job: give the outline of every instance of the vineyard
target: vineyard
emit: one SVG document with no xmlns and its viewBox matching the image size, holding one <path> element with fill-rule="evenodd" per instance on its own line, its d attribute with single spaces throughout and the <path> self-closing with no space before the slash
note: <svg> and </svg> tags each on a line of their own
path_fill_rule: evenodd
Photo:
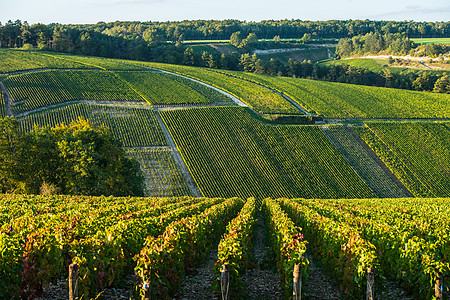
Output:
<svg viewBox="0 0 450 300">
<path fill-rule="evenodd" d="M 57 53 L 45 53 L 44 55 L 53 57 L 70 62 L 81 64 L 90 68 L 100 69 L 105 70 L 142 70 L 142 67 L 135 64 L 127 64 L 121 61 L 122 60 L 113 59 L 98 57 L 79 56 Z"/>
<path fill-rule="evenodd" d="M 450 276 L 449 258 L 450 252 L 448 236 L 442 234 L 449 231 L 449 199 L 417 199 L 321 200 L 281 200 L 282 206 L 302 229 L 306 238 L 311 244 L 313 250 L 319 259 L 331 268 L 350 294 L 355 295 L 363 287 L 367 269 L 373 269 L 380 280 L 391 280 L 403 282 L 403 286 L 419 299 L 434 299 L 436 282 L 439 276 Z M 438 288 L 448 294 L 449 288 L 438 284 Z"/>
<path fill-rule="evenodd" d="M 46 299 L 48 291 L 63 286 L 65 299 L 70 285 L 76 281 L 79 299 L 110 299 L 108 290 L 128 299 L 192 299 L 184 293 L 190 287 L 186 277 L 206 288 L 215 300 L 226 294 L 232 299 L 286 299 L 301 293 L 307 299 L 323 299 L 319 290 L 337 290 L 339 299 L 368 299 L 373 290 L 377 299 L 450 299 L 450 240 L 450 197 L 450 182 L 450 95 L 383 88 L 166 64 L 80 56 L 57 53 L 0 49 L 0 79 L 12 99 L 11 110 L 19 122 L 21 133 L 31 132 L 35 126 L 55 126 L 85 118 L 96 126 L 105 126 L 125 149 L 127 156 L 139 161 L 145 180 L 145 198 L 0 194 L 0 299 Z M 276 120 L 308 119 L 313 125 L 286 125 Z M 10 150 L 7 128 L 2 128 L 4 134 L 0 141 L 4 153 Z M 5 95 L 0 90 L 0 117 L 4 117 L 7 109 Z M 293 100 L 308 111 L 325 117 L 303 116 Z M 263 295 L 249 292 L 249 285 L 262 291 Z"/>
<path fill-rule="evenodd" d="M 68 71 L 48 71 L 27 73 L 18 75 L 8 76 L 3 82 L 13 101 L 12 106 L 13 113 L 17 114 L 43 107 L 69 101 L 80 100 L 96 100 L 119 101 L 145 101 L 124 82 L 118 79 L 114 73 L 101 71 Z"/>
<path fill-rule="evenodd" d="M 236 196 L 244 198 L 253 197 L 261 198 L 274 197 L 336 198 L 345 197 L 352 198 L 376 196 L 332 145 L 318 127 L 304 126 L 277 127 L 265 125 L 251 117 L 246 108 L 228 107 L 221 108 L 209 108 L 162 111 L 161 115 L 169 129 L 183 157 L 203 195 L 210 197 L 221 195 L 225 197 Z"/>
<path fill-rule="evenodd" d="M 302 114 L 284 98 L 280 95 L 264 87 L 245 81 L 203 68 L 199 68 L 183 66 L 152 63 L 142 63 L 143 65 L 184 75 L 201 81 L 223 90 L 235 96 L 247 104 L 258 112 L 263 114 L 268 113 L 295 114 Z"/>
<path fill-rule="evenodd" d="M 135 159 L 141 164 L 141 168 L 146 178 L 146 189 L 144 190 L 144 194 L 151 197 L 164 197 L 189 196 L 192 194 L 180 169 L 173 158 L 171 149 L 166 148 L 133 148 L 127 150 L 127 155 Z"/>
<path fill-rule="evenodd" d="M 271 88 L 287 95 L 309 111 L 331 118 L 448 118 L 450 114 L 450 95 L 385 88 L 347 84 L 295 78 L 261 75 L 251 73 L 224 71 L 219 71 L 242 79 L 251 81 Z"/>
<path fill-rule="evenodd" d="M 341 126 L 330 126 L 323 129 L 326 136 L 332 141 L 334 145 L 341 153 L 358 173 L 372 189 L 379 198 L 399 198 L 407 196 L 402 190 L 386 173 L 375 160 L 358 141 L 351 132 L 352 129 Z"/>
<path fill-rule="evenodd" d="M 223 103 L 230 104 L 232 103 L 230 99 L 224 95 L 200 84 L 190 80 L 174 75 L 156 72 L 118 72 L 117 74 L 124 80 L 130 84 L 143 98 L 153 105 L 170 104 L 187 104 L 202 103 L 206 104 L 213 103 Z"/>
<path fill-rule="evenodd" d="M 435 286 L 442 283 L 437 278 L 450 276 L 448 237 L 441 234 L 450 229 L 450 198 L 418 199 L 364 199 L 350 200 L 264 199 L 260 211 L 254 198 L 244 201 L 237 198 L 129 198 L 70 196 L 35 196 L 3 195 L 0 199 L 0 246 L 2 259 L 0 265 L 0 296 L 4 298 L 35 297 L 41 295 L 49 283 L 67 275 L 70 264 L 76 263 L 79 268 L 78 279 L 78 292 L 80 297 L 95 297 L 108 287 L 126 285 L 130 296 L 172 299 L 179 289 L 185 276 L 193 271 L 218 242 L 217 262 L 212 271 L 220 282 L 224 267 L 228 270 L 230 279 L 225 290 L 233 297 L 245 295 L 244 286 L 240 279 L 252 265 L 251 251 L 256 219 L 260 217 L 264 220 L 264 228 L 270 235 L 269 244 L 275 256 L 276 267 L 286 297 L 292 294 L 292 274 L 299 267 L 303 285 L 308 279 L 310 261 L 305 256 L 308 247 L 338 282 L 344 295 L 353 299 L 360 299 L 365 294 L 369 279 L 374 274 L 376 286 L 382 287 L 386 285 L 407 291 L 419 299 L 432 299 L 435 295 Z M 209 283 L 218 295 L 222 291 L 215 279 Z M 391 291 L 377 290 L 377 295 L 395 298 Z M 446 295 L 449 291 L 448 285 L 438 285 Z M 133 280 L 126 282 L 130 275 Z"/>
<path fill-rule="evenodd" d="M 357 129 L 357 131 L 365 141 L 377 154 L 410 191 L 417 197 L 446 197 L 450 195 L 450 131 L 447 123 L 373 123 L 368 123 L 368 129 Z"/>
<path fill-rule="evenodd" d="M 28 132 L 32 130 L 35 125 L 53 127 L 62 123 L 69 124 L 81 117 L 91 121 L 95 125 L 108 127 L 115 138 L 122 142 L 123 147 L 138 147 L 161 146 L 166 146 L 167 144 L 165 137 L 153 111 L 147 108 L 105 105 L 85 103 L 75 103 L 70 105 L 59 107 L 55 109 L 28 115 L 19 119 L 22 131 Z"/>
<path fill-rule="evenodd" d="M 77 62 L 69 60 L 62 59 L 57 56 L 49 55 L 42 53 L 34 51 L 26 51 L 16 50 L 0 49 L 0 61 L 2 62 L 0 65 L 0 73 L 6 73 L 19 71 L 36 69 L 53 68 L 57 69 L 74 68 L 92 68 L 92 66 L 88 66 L 82 63 Z"/>
</svg>

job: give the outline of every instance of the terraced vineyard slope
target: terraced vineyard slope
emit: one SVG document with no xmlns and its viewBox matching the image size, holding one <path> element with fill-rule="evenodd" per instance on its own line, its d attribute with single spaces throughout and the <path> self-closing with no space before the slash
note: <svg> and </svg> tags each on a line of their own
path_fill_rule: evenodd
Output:
<svg viewBox="0 0 450 300">
<path fill-rule="evenodd" d="M 51 68 L 61 69 L 70 68 L 85 69 L 94 68 L 94 67 L 76 61 L 61 59 L 63 58 L 49 53 L 32 51 L 13 50 L 7 49 L 0 49 L 0 61 L 2 62 L 0 65 L 0 73 L 7 73 L 27 70 Z"/>
<path fill-rule="evenodd" d="M 212 89 L 193 81 L 179 76 L 173 75 L 167 73 L 155 72 L 149 71 L 151 72 L 118 72 L 119 76 L 126 81 L 145 99 L 150 103 L 154 105 L 163 104 L 195 104 L 199 103 L 208 104 L 212 103 L 221 104 L 233 104 L 233 102 L 226 96 Z"/>
<path fill-rule="evenodd" d="M 100 126 L 104 125 L 110 129 L 114 137 L 120 141 L 124 147 L 138 147 L 161 146 L 167 146 L 167 142 L 153 111 L 143 106 L 139 107 L 131 107 L 115 105 L 104 105 L 88 103 L 75 103 L 70 105 L 59 107 L 55 109 L 28 115 L 19 119 L 22 131 L 32 131 L 34 125 L 53 127 L 62 123 L 69 124 L 81 117 L 91 121 L 95 125 Z"/>
<path fill-rule="evenodd" d="M 354 128 L 360 135 L 410 191 L 417 197 L 445 197 L 450 196 L 450 131 L 447 123 L 384 123 L 370 122 L 367 129 Z"/>
<path fill-rule="evenodd" d="M 385 198 L 390 198 L 403 197 L 407 196 L 404 191 L 400 188 L 369 153 L 352 133 L 350 128 L 342 126 L 330 126 L 321 128 L 325 134 L 356 171 L 365 181 L 368 184 L 378 197 Z"/>
<path fill-rule="evenodd" d="M 35 72 L 9 76 L 3 82 L 13 101 L 13 114 L 19 114 L 31 110 L 69 101 L 80 100 L 130 101 L 139 102 L 144 100 L 124 82 L 111 72 L 99 71 L 76 71 L 67 70 L 63 71 L 51 71 Z"/>
<path fill-rule="evenodd" d="M 162 111 L 161 115 L 176 143 L 199 188 L 205 196 L 225 195 L 247 198 L 253 196 L 258 198 L 273 197 L 294 197 L 319 198 L 329 196 L 337 198 L 374 197 L 375 195 L 332 145 L 318 127 L 298 126 L 281 127 L 267 126 L 251 117 L 246 108 L 232 107 L 202 108 L 167 111 Z"/>
<path fill-rule="evenodd" d="M 295 78 L 263 75 L 251 73 L 226 71 L 219 71 L 225 73 L 261 84 L 284 93 L 310 112 L 315 112 L 328 118 L 450 118 L 450 95 L 425 92 L 420 92 L 386 88 L 365 86 Z"/>
<path fill-rule="evenodd" d="M 302 114 L 284 98 L 280 95 L 266 88 L 253 83 L 244 81 L 216 72 L 203 68 L 199 68 L 175 65 L 152 63 L 142 63 L 143 65 L 176 73 L 184 75 L 201 81 L 223 90 L 235 96 L 260 113 L 264 114 L 266 113 L 271 114 L 275 113 L 288 114 Z"/>
<path fill-rule="evenodd" d="M 140 165 L 145 177 L 146 186 L 144 192 L 145 195 L 152 197 L 166 197 L 193 196 L 186 182 L 186 179 L 180 170 L 174 159 L 170 148 L 133 148 L 131 149 L 127 149 L 127 155 L 139 161 Z"/>
</svg>

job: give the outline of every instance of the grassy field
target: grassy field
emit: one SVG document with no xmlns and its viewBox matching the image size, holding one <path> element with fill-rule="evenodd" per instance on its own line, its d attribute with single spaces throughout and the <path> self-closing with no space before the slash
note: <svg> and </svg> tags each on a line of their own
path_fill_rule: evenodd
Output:
<svg viewBox="0 0 450 300">
<path fill-rule="evenodd" d="M 330 65 L 334 64 L 337 65 L 345 65 L 343 64 L 349 65 L 355 67 L 367 68 L 368 69 L 375 72 L 383 72 L 381 71 L 385 68 L 384 66 L 387 62 L 387 60 L 379 59 L 354 58 L 356 59 L 329 60 L 326 60 L 321 62 L 321 64 Z"/>
<path fill-rule="evenodd" d="M 418 44 L 436 43 L 437 44 L 450 44 L 450 38 L 412 38 L 411 40 Z"/>
</svg>

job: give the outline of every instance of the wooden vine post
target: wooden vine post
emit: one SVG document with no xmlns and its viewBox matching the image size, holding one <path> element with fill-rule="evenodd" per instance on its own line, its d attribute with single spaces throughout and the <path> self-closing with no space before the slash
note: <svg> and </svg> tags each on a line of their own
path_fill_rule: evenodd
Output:
<svg viewBox="0 0 450 300">
<path fill-rule="evenodd" d="M 222 300 L 229 300 L 229 289 L 230 279 L 229 270 L 229 266 L 228 264 L 224 264 L 222 265 L 221 274 L 221 286 Z"/>
<path fill-rule="evenodd" d="M 443 300 L 443 290 L 444 282 L 443 275 L 442 273 L 438 273 L 435 283 L 435 296 L 437 300 Z"/>
<path fill-rule="evenodd" d="M 373 268 L 368 268 L 367 273 L 367 285 L 366 296 L 366 300 L 374 300 L 374 290 L 375 274 Z"/>
<path fill-rule="evenodd" d="M 73 264 L 69 265 L 69 300 L 73 300 L 78 299 L 78 265 L 75 263 L 71 263 Z"/>
<path fill-rule="evenodd" d="M 301 295 L 302 277 L 302 273 L 301 268 L 299 265 L 295 265 L 294 267 L 293 276 L 293 299 L 296 300 L 301 300 Z"/>
</svg>

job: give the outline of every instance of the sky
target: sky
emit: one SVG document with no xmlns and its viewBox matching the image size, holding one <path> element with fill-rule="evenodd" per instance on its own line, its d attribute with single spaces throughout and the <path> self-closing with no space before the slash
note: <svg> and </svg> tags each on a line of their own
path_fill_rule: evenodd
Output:
<svg viewBox="0 0 450 300">
<path fill-rule="evenodd" d="M 28 21 L 29 24 L 41 23 L 84 24 L 92 24 L 101 21 L 107 22 L 122 21 L 173 21 L 207 19 L 221 20 L 226 19 L 236 19 L 244 21 L 278 20 L 282 19 L 323 20 L 367 19 L 376 20 L 450 21 L 450 0 L 379 0 L 375 1 L 359 0 L 248 0 L 97 0 L 0 0 L 0 22 L 5 23 L 9 20 L 17 20 Z"/>
</svg>

